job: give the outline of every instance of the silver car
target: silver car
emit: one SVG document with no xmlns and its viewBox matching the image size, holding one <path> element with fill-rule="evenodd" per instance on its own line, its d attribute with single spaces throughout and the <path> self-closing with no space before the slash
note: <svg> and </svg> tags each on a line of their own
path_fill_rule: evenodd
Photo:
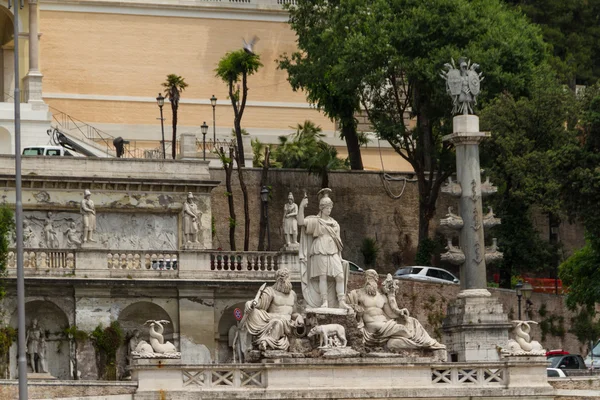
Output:
<svg viewBox="0 0 600 400">
<path fill-rule="evenodd" d="M 443 269 L 434 267 L 424 266 L 411 266 L 398 269 L 395 273 L 393 277 L 400 279 L 415 280 L 429 282 L 442 283 L 459 284 L 459 279 L 449 272 Z"/>
</svg>

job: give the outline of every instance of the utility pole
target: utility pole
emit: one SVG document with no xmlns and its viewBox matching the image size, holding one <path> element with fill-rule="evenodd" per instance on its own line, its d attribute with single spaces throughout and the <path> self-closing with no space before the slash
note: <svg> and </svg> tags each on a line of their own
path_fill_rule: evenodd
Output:
<svg viewBox="0 0 600 400">
<path fill-rule="evenodd" d="M 19 20 L 18 11 L 23 8 L 23 0 L 19 0 L 18 4 L 14 4 L 13 10 L 14 16 L 13 20 L 14 36 L 14 111 L 15 137 L 15 177 L 16 183 L 15 187 L 16 197 L 15 211 L 16 233 L 17 290 L 18 335 L 18 376 L 19 400 L 28 400 L 27 375 L 26 342 L 25 309 L 25 292 L 23 262 L 23 220 L 22 197 L 21 148 L 20 121 L 20 90 L 19 61 Z M 9 10 L 12 5 L 10 0 L 8 0 Z"/>
</svg>

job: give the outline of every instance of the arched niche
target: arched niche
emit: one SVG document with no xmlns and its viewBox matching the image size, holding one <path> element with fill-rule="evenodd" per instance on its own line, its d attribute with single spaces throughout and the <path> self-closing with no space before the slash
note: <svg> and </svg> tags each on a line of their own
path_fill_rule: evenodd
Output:
<svg viewBox="0 0 600 400">
<path fill-rule="evenodd" d="M 178 347 L 178 340 L 174 339 L 174 333 L 178 330 L 173 325 L 173 320 L 166 310 L 159 305 L 151 302 L 144 301 L 131 304 L 123 309 L 119 314 L 118 321 L 125 334 L 125 341 L 124 345 L 120 347 L 117 353 L 117 372 L 120 380 L 130 375 L 127 370 L 128 360 L 128 346 L 134 331 L 139 330 L 141 339 L 149 343 L 149 325 L 144 324 L 149 320 L 160 320 L 169 321 L 169 323 L 163 325 L 164 329 L 163 335 L 165 342 L 169 341 L 173 343 Z"/>
<path fill-rule="evenodd" d="M 66 314 L 59 306 L 52 302 L 45 300 L 28 301 L 25 305 L 25 324 L 27 331 L 31 327 L 33 319 L 37 319 L 38 325 L 43 332 L 46 339 L 47 347 L 46 355 L 48 371 L 51 375 L 59 379 L 72 379 L 71 372 L 71 357 L 70 342 L 64 333 L 64 330 L 69 327 L 69 320 Z M 17 377 L 17 346 L 15 342 L 10 351 L 10 374 L 13 379 Z M 10 325 L 16 329 L 18 324 L 18 319 L 17 310 L 15 310 L 11 317 Z M 27 355 L 28 369 L 31 373 L 31 367 L 29 364 L 29 355 Z"/>
<path fill-rule="evenodd" d="M 217 362 L 228 362 L 232 360 L 233 356 L 231 345 L 233 338 L 232 336 L 236 330 L 231 328 L 236 326 L 238 321 L 235 315 L 235 310 L 237 309 L 241 310 L 243 315 L 245 305 L 245 301 L 231 305 L 224 309 L 218 324 L 218 340 L 217 345 L 219 358 Z"/>
</svg>

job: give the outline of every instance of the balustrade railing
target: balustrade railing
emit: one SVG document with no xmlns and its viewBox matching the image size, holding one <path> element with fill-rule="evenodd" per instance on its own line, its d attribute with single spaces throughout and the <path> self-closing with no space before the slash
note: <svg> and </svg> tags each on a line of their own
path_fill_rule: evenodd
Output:
<svg viewBox="0 0 600 400">
<path fill-rule="evenodd" d="M 200 369 L 182 369 L 183 387 L 188 387 L 213 388 L 224 389 L 228 388 L 262 389 L 266 387 L 266 370 L 262 367 L 253 367 L 247 366 L 236 368 L 225 368 L 216 366 L 213 368 L 208 367 Z"/>
<path fill-rule="evenodd" d="M 245 279 L 266 279 L 273 278 L 276 271 L 282 268 L 289 268 L 293 279 L 297 279 L 299 268 L 298 254 L 289 252 L 258 252 L 202 250 L 116 250 L 83 248 L 71 249 L 36 249 L 26 248 L 24 252 L 24 267 L 31 274 L 47 274 L 49 269 L 89 277 L 145 277 L 149 276 L 162 277 L 183 276 L 188 279 L 209 277 L 216 278 L 235 279 L 236 274 Z M 14 249 L 9 249 L 7 264 L 10 274 L 14 274 L 16 267 L 16 253 Z"/>
<path fill-rule="evenodd" d="M 505 385 L 508 383 L 508 368 L 497 366 L 484 366 L 471 368 L 455 366 L 442 367 L 432 368 L 432 383 L 435 385 L 467 385 L 476 386 Z"/>
<path fill-rule="evenodd" d="M 71 250 L 42 249 L 44 250 L 36 249 L 37 250 L 26 249 L 23 253 L 23 267 L 26 269 L 75 269 L 75 253 Z M 8 268 L 16 268 L 16 253 L 13 251 L 9 251 L 7 258 L 7 262 Z"/>
<path fill-rule="evenodd" d="M 218 140 L 214 141 L 211 139 L 204 142 L 196 139 L 196 149 L 197 153 L 203 153 L 204 148 L 207 156 L 213 153 L 217 149 L 223 148 L 226 155 L 228 154 L 228 150 L 235 145 L 235 140 L 233 139 Z"/>
<path fill-rule="evenodd" d="M 254 252 L 219 252 L 210 254 L 210 271 L 275 271 L 279 269 L 280 262 L 278 253 Z"/>
<path fill-rule="evenodd" d="M 123 252 L 107 253 L 106 258 L 108 269 L 115 270 L 175 270 L 179 269 L 178 254 L 173 252 L 164 253 L 154 252 Z"/>
</svg>

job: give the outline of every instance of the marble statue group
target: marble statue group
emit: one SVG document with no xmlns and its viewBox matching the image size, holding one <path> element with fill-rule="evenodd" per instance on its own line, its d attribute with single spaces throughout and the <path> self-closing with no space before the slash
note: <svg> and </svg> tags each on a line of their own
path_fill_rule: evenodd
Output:
<svg viewBox="0 0 600 400">
<path fill-rule="evenodd" d="M 396 299 L 398 285 L 389 274 L 380 287 L 379 274 L 373 269 L 364 272 L 365 282 L 363 287 L 347 292 L 348 264 L 342 257 L 343 246 L 340 235 L 340 226 L 331 215 L 333 207 L 332 191 L 326 188 L 319 191 L 319 214 L 305 217 L 308 200 L 306 194 L 298 207 L 293 202 L 293 196 L 290 192 L 284 213 L 284 231 L 288 245 L 294 242 L 296 225 L 300 228 L 299 252 L 301 285 L 304 302 L 301 306 L 290 279 L 290 272 L 285 268 L 277 269 L 275 283 L 267 287 L 266 283 L 261 286 L 254 299 L 245 303 L 243 319 L 234 327 L 235 337 L 231 342 L 236 360 L 248 359 L 249 352 L 298 352 L 301 348 L 342 349 L 352 345 L 348 339 L 348 331 L 354 331 L 360 334 L 362 345 L 373 351 L 397 352 L 402 351 L 443 351 L 445 356 L 445 346 L 430 336 L 416 319 L 410 316 L 407 309 L 399 307 Z M 333 320 L 337 314 L 342 320 Z M 242 339 L 249 336 L 251 340 L 247 341 Z"/>
</svg>

